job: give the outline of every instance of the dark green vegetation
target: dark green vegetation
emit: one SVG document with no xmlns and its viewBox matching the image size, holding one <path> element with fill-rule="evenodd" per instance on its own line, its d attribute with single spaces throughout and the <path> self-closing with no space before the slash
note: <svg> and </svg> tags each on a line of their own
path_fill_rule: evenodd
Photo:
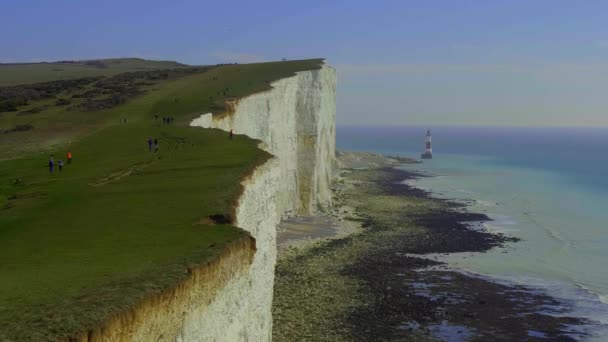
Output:
<svg viewBox="0 0 608 342">
<path fill-rule="evenodd" d="M 144 93 L 144 88 L 155 85 L 160 81 L 179 77 L 184 75 L 207 71 L 212 67 L 200 67 L 198 68 L 183 68 L 163 70 L 128 72 L 109 77 L 90 77 L 67 80 L 61 80 L 11 86 L 0 87 L 0 112 L 17 112 L 22 108 L 34 101 L 51 99 L 56 100 L 51 104 L 35 107 L 19 112 L 18 115 L 26 115 L 39 113 L 50 105 L 59 106 L 72 105 L 67 109 L 74 110 L 93 110 L 108 109 L 124 103 L 131 98 Z"/>
<path fill-rule="evenodd" d="M 30 124 L 33 128 L 0 134 L 0 340 L 45 340 L 68 335 L 95 326 L 145 297 L 172 286 L 186 275 L 187 268 L 213 258 L 227 245 L 246 233 L 229 224 L 209 224 L 209 216 L 230 217 L 241 189 L 240 180 L 256 166 L 268 159 L 268 154 L 258 149 L 256 142 L 241 135 L 230 141 L 226 132 L 186 127 L 191 119 L 203 113 L 224 111 L 223 100 L 269 89 L 269 82 L 302 70 L 318 68 L 320 60 L 220 66 L 154 81 L 154 85 L 146 86 L 146 93 L 107 109 L 85 110 L 54 105 L 37 114 L 27 115 L 11 112 L 0 114 L 2 128 Z M 50 175 L 47 165 L 49 156 L 64 160 L 68 150 L 73 153 L 73 163 Z M 159 139 L 159 153 L 148 152 L 147 137 Z M 45 98 L 31 101 L 30 106 L 43 106 L 58 99 Z M 175 122 L 169 126 L 162 123 L 162 116 L 175 116 Z M 120 123 L 123 117 L 128 118 L 127 124 Z M 117 81 L 118 86 L 129 86 Z"/>
</svg>

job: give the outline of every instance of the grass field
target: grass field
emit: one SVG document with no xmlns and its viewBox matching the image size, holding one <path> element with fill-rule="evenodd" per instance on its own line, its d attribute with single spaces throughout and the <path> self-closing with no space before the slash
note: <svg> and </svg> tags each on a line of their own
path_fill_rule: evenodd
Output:
<svg viewBox="0 0 608 342">
<path fill-rule="evenodd" d="M 0 160 L 0 340 L 47 340 L 96 326 L 117 312 L 149 294 L 171 286 L 184 277 L 186 267 L 214 258 L 223 247 L 246 233 L 229 224 L 201 224 L 209 215 L 229 215 L 240 192 L 240 180 L 254 167 L 268 158 L 268 154 L 258 149 L 255 141 L 241 135 L 230 141 L 226 132 L 186 127 L 193 117 L 210 111 L 221 112 L 225 98 L 242 96 L 269 88 L 268 82 L 288 76 L 297 71 L 318 68 L 320 59 L 245 65 L 230 65 L 160 83 L 143 95 L 110 110 L 81 113 L 56 108 L 39 116 L 19 117 L 12 113 L 4 113 L 0 120 L 31 123 L 35 128 L 31 131 L 10 133 L 11 145 L 2 147 Z M 49 174 L 47 163 L 50 155 L 63 160 L 68 149 L 74 154 L 74 162 L 62 171 Z M 168 126 L 154 119 L 154 114 L 175 116 L 176 122 Z M 159 138 L 159 153 L 148 152 L 147 137 Z M 120 124 L 121 117 L 128 117 L 128 124 Z M 65 130 L 69 139 L 60 139 Z M 226 94 L 217 94 L 228 87 Z"/>
</svg>

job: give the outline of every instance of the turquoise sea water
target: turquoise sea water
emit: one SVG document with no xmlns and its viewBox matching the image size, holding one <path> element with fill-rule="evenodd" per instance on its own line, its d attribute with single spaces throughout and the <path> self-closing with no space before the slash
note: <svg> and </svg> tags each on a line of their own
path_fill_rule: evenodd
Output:
<svg viewBox="0 0 608 342">
<path fill-rule="evenodd" d="M 494 220 L 484 223 L 485 228 L 521 238 L 520 242 L 484 253 L 463 253 L 437 257 L 462 270 L 491 277 L 498 280 L 535 286 L 562 300 L 573 309 L 571 314 L 589 318 L 604 326 L 596 327 L 594 340 L 608 341 L 608 263 L 608 129 L 528 128 L 471 128 L 429 127 L 433 134 L 434 159 L 405 168 L 435 175 L 408 182 L 413 185 L 433 192 L 436 196 L 460 200 L 473 200 L 469 210 L 486 214 Z M 339 127 L 337 145 L 342 150 L 368 151 L 418 157 L 423 149 L 426 127 L 381 127 L 369 128 Z"/>
</svg>

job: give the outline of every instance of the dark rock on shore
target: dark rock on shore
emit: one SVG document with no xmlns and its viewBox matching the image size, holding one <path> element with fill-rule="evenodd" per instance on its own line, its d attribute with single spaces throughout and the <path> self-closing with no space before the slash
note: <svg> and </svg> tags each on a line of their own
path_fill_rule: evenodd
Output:
<svg viewBox="0 0 608 342">
<path fill-rule="evenodd" d="M 379 176 L 374 180 L 382 193 L 398 196 L 430 199 L 445 204 L 436 210 L 402 214 L 408 219 L 427 229 L 428 233 L 417 236 L 410 242 L 405 235 L 402 240 L 392 243 L 388 249 L 379 249 L 359 259 L 344 271 L 349 275 L 363 280 L 372 290 L 374 305 L 355 310 L 350 317 L 354 324 L 353 338 L 360 340 L 404 340 L 412 333 L 412 323 L 430 334 L 433 325 L 442 324 L 466 327 L 472 332 L 468 340 L 475 341 L 501 340 L 516 341 L 531 339 L 529 331 L 538 331 L 548 338 L 555 340 L 573 341 L 564 325 L 585 325 L 584 320 L 568 317 L 556 317 L 550 314 L 563 314 L 565 310 L 556 300 L 546 295 L 525 287 L 503 285 L 479 278 L 452 271 L 421 271 L 430 266 L 437 266 L 441 264 L 425 258 L 412 257 L 413 254 L 468 252 L 482 252 L 518 240 L 517 238 L 470 229 L 465 222 L 491 220 L 484 214 L 455 211 L 461 205 L 445 200 L 433 199 L 428 192 L 403 184 L 402 180 L 424 176 L 402 170 L 386 168 L 378 171 Z M 383 229 L 382 225 L 390 224 L 369 212 L 370 229 Z M 546 308 L 556 308 L 552 312 Z"/>
</svg>

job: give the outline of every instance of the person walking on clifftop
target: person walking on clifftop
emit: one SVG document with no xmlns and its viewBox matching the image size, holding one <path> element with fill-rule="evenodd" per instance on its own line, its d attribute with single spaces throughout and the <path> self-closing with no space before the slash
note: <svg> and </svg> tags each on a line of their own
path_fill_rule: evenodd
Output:
<svg viewBox="0 0 608 342">
<path fill-rule="evenodd" d="M 72 159 L 72 155 L 71 151 L 68 151 L 66 156 L 67 160 L 67 164 L 71 164 Z"/>
<path fill-rule="evenodd" d="M 233 138 L 234 132 L 233 134 L 233 129 L 231 129 L 229 133 L 229 139 L 232 140 Z"/>
<path fill-rule="evenodd" d="M 49 163 L 48 163 L 50 174 L 54 173 L 53 172 L 54 166 L 54 162 L 53 157 L 52 155 L 49 159 Z"/>
</svg>

